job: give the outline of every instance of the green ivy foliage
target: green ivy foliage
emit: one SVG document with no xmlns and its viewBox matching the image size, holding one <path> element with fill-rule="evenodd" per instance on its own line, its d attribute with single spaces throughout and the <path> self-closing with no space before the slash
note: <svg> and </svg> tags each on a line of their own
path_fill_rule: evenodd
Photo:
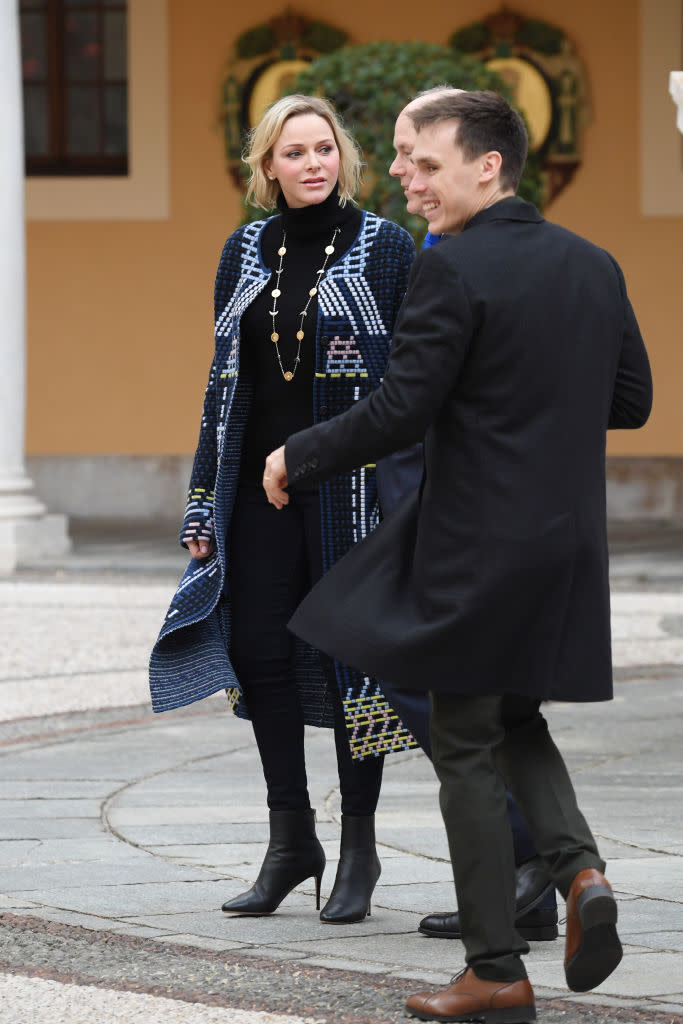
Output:
<svg viewBox="0 0 683 1024">
<path fill-rule="evenodd" d="M 425 220 L 406 214 L 405 197 L 399 183 L 389 176 L 388 169 L 394 157 L 392 142 L 395 119 L 400 110 L 420 91 L 444 84 L 466 89 L 491 89 L 509 97 L 509 92 L 503 80 L 480 61 L 447 47 L 420 42 L 375 42 L 367 44 L 347 46 L 316 59 L 287 91 L 322 95 L 331 100 L 360 146 L 366 163 L 361 201 L 363 206 L 406 227 L 418 241 L 425 235 Z M 518 194 L 538 205 L 542 205 L 543 185 L 539 161 L 531 155 Z"/>
</svg>

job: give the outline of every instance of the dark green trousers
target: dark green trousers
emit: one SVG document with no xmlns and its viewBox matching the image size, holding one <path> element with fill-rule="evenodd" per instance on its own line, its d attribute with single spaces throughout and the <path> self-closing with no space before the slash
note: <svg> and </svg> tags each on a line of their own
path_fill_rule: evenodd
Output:
<svg viewBox="0 0 683 1024">
<path fill-rule="evenodd" d="M 431 735 L 434 765 L 440 784 L 440 804 L 449 843 L 466 961 L 483 980 L 515 981 L 527 977 L 521 956 L 530 950 L 515 928 L 515 868 L 512 837 L 507 813 L 505 787 L 511 791 L 526 821 L 538 851 L 547 862 L 553 882 L 565 898 L 576 873 L 586 868 L 605 869 L 591 832 L 578 807 L 566 766 L 548 731 L 538 700 L 512 695 L 474 697 L 432 691 Z"/>
</svg>

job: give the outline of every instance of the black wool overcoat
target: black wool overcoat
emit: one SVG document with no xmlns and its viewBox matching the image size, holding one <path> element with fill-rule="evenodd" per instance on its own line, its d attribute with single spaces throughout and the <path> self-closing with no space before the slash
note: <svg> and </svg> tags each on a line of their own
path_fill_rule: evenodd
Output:
<svg viewBox="0 0 683 1024">
<path fill-rule="evenodd" d="M 510 196 L 476 215 L 461 234 L 446 239 L 417 257 L 396 331 L 390 362 L 381 387 L 346 413 L 290 437 L 284 450 L 290 485 L 318 482 L 425 439 L 425 472 L 420 489 L 332 568 L 300 606 L 290 624 L 293 633 L 338 659 L 400 687 L 479 695 L 505 692 L 571 701 L 608 700 L 612 695 L 610 618 L 605 501 L 605 449 L 607 428 L 639 428 L 650 414 L 652 385 L 648 359 L 619 266 L 607 252 L 544 219 L 532 205 Z"/>
</svg>

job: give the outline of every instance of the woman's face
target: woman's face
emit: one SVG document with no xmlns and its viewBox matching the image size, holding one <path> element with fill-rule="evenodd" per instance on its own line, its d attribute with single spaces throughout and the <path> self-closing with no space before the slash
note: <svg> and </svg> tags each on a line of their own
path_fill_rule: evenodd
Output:
<svg viewBox="0 0 683 1024">
<path fill-rule="evenodd" d="M 308 113 L 293 116 L 286 121 L 279 137 L 273 145 L 271 158 L 264 162 L 265 173 L 277 179 L 287 204 L 291 209 L 322 203 L 332 192 L 338 179 L 339 165 L 339 152 L 332 129 L 324 118 L 314 113 Z"/>
</svg>

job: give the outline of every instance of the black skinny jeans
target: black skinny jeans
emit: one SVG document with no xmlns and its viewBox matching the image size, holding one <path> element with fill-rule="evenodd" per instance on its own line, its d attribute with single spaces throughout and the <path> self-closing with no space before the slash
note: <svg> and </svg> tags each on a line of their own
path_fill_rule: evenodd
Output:
<svg viewBox="0 0 683 1024">
<path fill-rule="evenodd" d="M 319 495 L 317 491 L 291 492 L 289 504 L 279 511 L 269 504 L 261 485 L 243 483 L 237 491 L 229 536 L 229 590 L 232 613 L 231 659 L 249 711 L 263 767 L 270 810 L 305 809 L 310 807 L 305 763 L 303 715 L 293 669 L 294 637 L 285 627 L 299 602 L 322 574 L 322 554 Z M 329 692 L 334 704 L 334 731 L 343 815 L 372 815 L 376 809 L 382 778 L 383 756 L 354 760 L 350 753 L 339 690 L 329 661 L 321 654 L 321 663 L 328 677 Z"/>
</svg>

